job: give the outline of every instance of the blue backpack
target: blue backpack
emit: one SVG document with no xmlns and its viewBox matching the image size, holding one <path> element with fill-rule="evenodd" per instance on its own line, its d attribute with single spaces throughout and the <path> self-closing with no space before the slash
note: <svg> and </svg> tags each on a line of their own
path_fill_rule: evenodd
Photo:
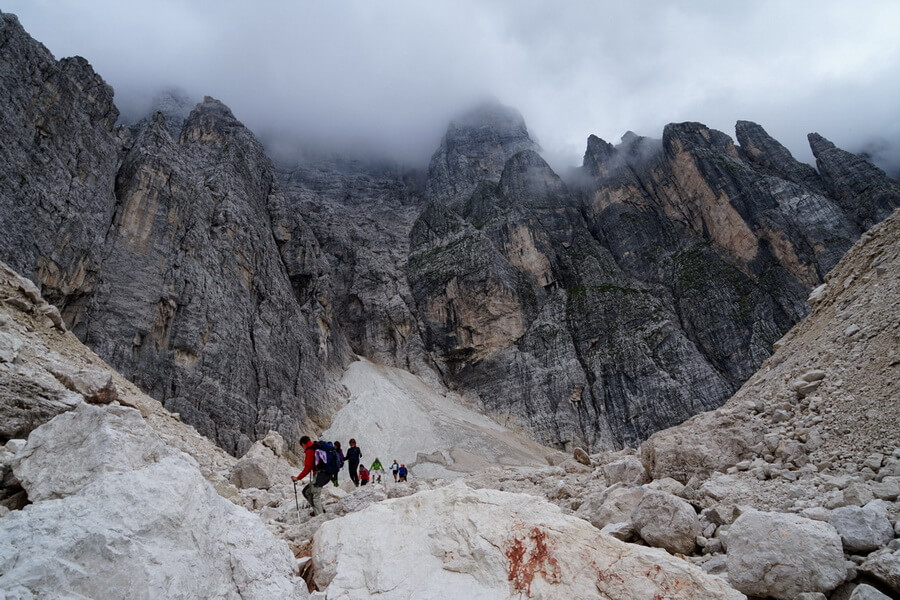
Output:
<svg viewBox="0 0 900 600">
<path fill-rule="evenodd" d="M 326 456 L 326 460 L 324 463 L 320 461 L 315 465 L 317 471 L 323 471 L 332 475 L 336 474 L 340 471 L 341 463 L 340 458 L 332 442 L 322 441 L 316 441 L 313 446 L 316 451 L 320 450 L 324 452 Z"/>
</svg>

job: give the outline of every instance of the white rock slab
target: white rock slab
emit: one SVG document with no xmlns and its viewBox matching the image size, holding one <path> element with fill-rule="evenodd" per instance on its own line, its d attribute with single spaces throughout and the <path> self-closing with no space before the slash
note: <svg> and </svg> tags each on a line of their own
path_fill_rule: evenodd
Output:
<svg viewBox="0 0 900 600">
<path fill-rule="evenodd" d="M 678 599 L 699 598 L 744 598 L 720 578 L 704 574 L 699 568 L 657 549 L 625 543 L 605 535 L 585 521 L 563 514 L 558 507 L 536 497 L 484 489 L 472 490 L 460 482 L 453 485 L 371 505 L 364 510 L 324 523 L 316 534 L 313 547 L 314 580 L 330 599 L 360 600 L 375 597 L 385 600 L 414 598 L 418 600 L 542 598 L 644 600 L 655 597 Z"/>
<path fill-rule="evenodd" d="M 22 510 L 6 514 L 0 521 L 0 598 L 85 598 L 126 599 L 141 598 L 262 600 L 271 598 L 304 599 L 308 596 L 303 580 L 294 576 L 295 560 L 287 546 L 275 538 L 254 515 L 220 497 L 201 474 L 193 458 L 162 445 L 134 409 L 82 405 L 74 411 L 58 416 L 32 433 L 17 472 L 30 497 L 38 489 L 41 499 Z"/>
</svg>

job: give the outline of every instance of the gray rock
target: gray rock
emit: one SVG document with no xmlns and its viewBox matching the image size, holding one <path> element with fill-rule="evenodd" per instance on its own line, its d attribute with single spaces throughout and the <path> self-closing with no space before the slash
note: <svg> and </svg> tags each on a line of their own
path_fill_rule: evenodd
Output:
<svg viewBox="0 0 900 600">
<path fill-rule="evenodd" d="M 745 594 L 756 596 L 768 596 L 786 600 L 791 599 L 804 592 L 829 592 L 845 580 L 846 572 L 840 537 L 831 525 L 788 514 L 748 511 L 741 515 L 728 530 L 728 581 Z"/>
<path fill-rule="evenodd" d="M 866 584 L 859 584 L 850 595 L 849 600 L 890 600 L 890 597 L 882 593 L 875 588 Z"/>
<path fill-rule="evenodd" d="M 831 512 L 827 521 L 836 529 L 841 537 L 844 549 L 848 552 L 868 552 L 885 546 L 894 538 L 894 532 L 886 510 L 882 505 L 882 501 L 873 501 L 863 507 L 851 506 L 837 508 Z"/>
<path fill-rule="evenodd" d="M 631 523 L 627 522 L 622 522 L 620 523 L 608 523 L 601 528 L 601 533 L 604 533 L 622 541 L 629 542 L 634 541 L 636 533 Z"/>
<path fill-rule="evenodd" d="M 10 363 L 14 362 L 23 344 L 21 337 L 11 332 L 4 331 L 0 331 L 0 362 Z"/>
<path fill-rule="evenodd" d="M 700 530 L 699 519 L 692 506 L 683 500 L 670 494 L 651 490 L 647 492 L 633 510 L 631 516 L 632 525 L 641 538 L 652 546 L 663 548 L 671 552 L 687 554 L 693 552 Z"/>
<path fill-rule="evenodd" d="M 859 567 L 859 571 L 875 578 L 888 586 L 896 593 L 900 593 L 900 548 L 890 548 L 890 547 L 871 553 Z"/>
<path fill-rule="evenodd" d="M 650 480 L 639 458 L 635 456 L 627 456 L 610 463 L 604 464 L 601 468 L 608 486 L 617 483 L 623 483 L 637 485 L 642 485 Z"/>
<path fill-rule="evenodd" d="M 863 506 L 874 500 L 874 494 L 869 488 L 867 484 L 859 483 L 853 483 L 843 490 L 842 502 L 846 506 Z"/>
<path fill-rule="evenodd" d="M 266 445 L 260 441 L 255 443 L 234 466 L 231 473 L 230 480 L 236 487 L 244 489 L 248 488 L 269 489 L 278 482 L 279 476 L 276 454 Z M 285 477 L 282 481 L 286 481 Z"/>
<path fill-rule="evenodd" d="M 630 522 L 633 509 L 647 491 L 640 487 L 619 484 L 608 489 L 602 493 L 589 496 L 576 512 L 576 516 L 586 519 L 596 527 L 602 529 L 606 524 L 613 523 Z"/>
</svg>

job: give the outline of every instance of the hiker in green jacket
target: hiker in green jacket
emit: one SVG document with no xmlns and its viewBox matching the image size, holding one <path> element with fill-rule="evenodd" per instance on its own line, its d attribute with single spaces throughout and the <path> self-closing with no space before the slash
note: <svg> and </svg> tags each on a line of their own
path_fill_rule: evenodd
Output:
<svg viewBox="0 0 900 600">
<path fill-rule="evenodd" d="M 378 457 L 376 457 L 369 469 L 372 475 L 374 482 L 381 483 L 382 474 L 386 474 L 384 469 Z"/>
</svg>

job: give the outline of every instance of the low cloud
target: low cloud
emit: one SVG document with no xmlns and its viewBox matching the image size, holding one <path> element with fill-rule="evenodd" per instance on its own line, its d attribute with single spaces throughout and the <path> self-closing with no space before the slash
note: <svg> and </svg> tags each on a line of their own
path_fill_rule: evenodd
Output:
<svg viewBox="0 0 900 600">
<path fill-rule="evenodd" d="M 127 113 L 139 113 L 161 87 L 178 86 L 197 98 L 208 94 L 225 102 L 250 128 L 284 148 L 324 147 L 335 151 L 383 154 L 412 164 L 424 164 L 435 149 L 450 117 L 487 96 L 519 108 L 550 163 L 560 171 L 580 163 L 588 134 L 595 134 L 616 144 L 626 130 L 657 138 L 667 122 L 698 120 L 732 135 L 736 119 L 756 120 L 802 160 L 812 161 L 805 134 L 815 130 L 847 150 L 860 151 L 881 144 L 872 156 L 895 174 L 900 160 L 900 130 L 896 117 L 896 98 L 900 96 L 900 5 L 892 0 L 855 2 L 821 1 L 731 3 L 609 2 L 575 0 L 561 4 L 534 0 L 500 0 L 289 2 L 102 0 L 14 0 L 3 9 L 18 14 L 25 28 L 57 56 L 84 55 L 115 89 L 119 106 Z"/>
</svg>

